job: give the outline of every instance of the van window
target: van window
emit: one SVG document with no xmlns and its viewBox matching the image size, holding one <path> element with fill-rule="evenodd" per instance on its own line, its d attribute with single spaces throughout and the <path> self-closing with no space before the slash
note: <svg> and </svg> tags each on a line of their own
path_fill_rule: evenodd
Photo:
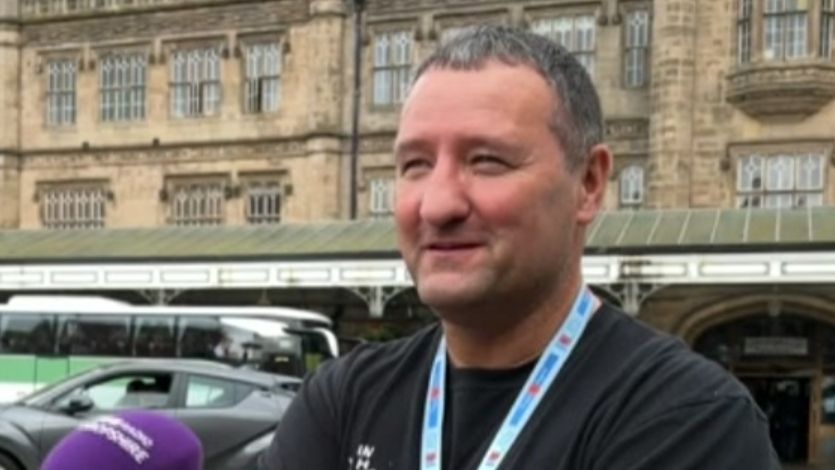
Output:
<svg viewBox="0 0 835 470">
<path fill-rule="evenodd" d="M 121 356 L 130 355 L 130 318 L 126 316 L 110 315 L 78 315 L 74 316 L 63 316 L 59 318 L 61 333 L 59 340 L 61 351 L 68 354 Z"/>
<path fill-rule="evenodd" d="M 176 357 L 175 317 L 171 316 L 137 316 L 134 320 L 135 335 L 134 336 L 134 355 L 141 357 Z"/>
<path fill-rule="evenodd" d="M 181 357 L 200 358 L 212 359 L 216 357 L 214 351 L 221 347 L 223 337 L 219 319 L 214 317 L 180 317 L 180 333 L 179 344 Z"/>
<path fill-rule="evenodd" d="M 54 339 L 55 329 L 54 316 L 34 313 L 10 313 L 0 316 L 0 352 L 5 353 L 30 354 L 54 354 L 55 343 Z"/>
</svg>

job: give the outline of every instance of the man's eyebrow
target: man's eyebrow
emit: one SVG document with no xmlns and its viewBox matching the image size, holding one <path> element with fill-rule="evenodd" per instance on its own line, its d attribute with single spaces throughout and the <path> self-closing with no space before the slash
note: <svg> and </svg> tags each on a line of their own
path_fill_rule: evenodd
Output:
<svg viewBox="0 0 835 470">
<path fill-rule="evenodd" d="M 487 136 L 473 136 L 475 137 L 465 138 L 462 143 L 467 148 L 485 148 L 508 154 L 516 154 L 522 152 L 525 147 L 521 144 L 511 142 L 498 138 Z"/>
<path fill-rule="evenodd" d="M 415 151 L 413 152 L 425 151 L 429 148 L 429 144 L 426 142 L 419 139 L 408 139 L 395 142 L 393 149 L 395 157 L 399 156 L 406 152 Z"/>
<path fill-rule="evenodd" d="M 503 141 L 500 139 L 487 136 L 475 136 L 473 137 L 468 137 L 463 139 L 464 144 L 469 147 L 491 147 L 501 149 L 508 149 L 514 147 L 508 143 Z"/>
</svg>

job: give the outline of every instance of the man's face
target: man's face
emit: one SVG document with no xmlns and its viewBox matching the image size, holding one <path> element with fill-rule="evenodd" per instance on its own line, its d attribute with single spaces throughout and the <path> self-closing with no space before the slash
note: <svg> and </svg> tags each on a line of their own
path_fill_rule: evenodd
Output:
<svg viewBox="0 0 835 470">
<path fill-rule="evenodd" d="M 553 117 L 555 97 L 543 78 L 531 68 L 489 61 L 483 69 L 468 71 L 430 69 L 418 80 L 405 104 L 396 141 L 397 200 L 395 209 L 399 246 L 423 302 L 439 310 L 524 303 L 547 296 L 559 282 L 567 264 L 580 256 L 581 245 L 576 244 L 581 181 L 579 175 L 568 171 L 562 147 L 548 126 Z"/>
</svg>

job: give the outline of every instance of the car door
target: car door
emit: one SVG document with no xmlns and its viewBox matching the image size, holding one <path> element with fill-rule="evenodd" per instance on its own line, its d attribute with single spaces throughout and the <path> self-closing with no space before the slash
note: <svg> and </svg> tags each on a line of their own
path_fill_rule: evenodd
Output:
<svg viewBox="0 0 835 470">
<path fill-rule="evenodd" d="M 271 393 L 259 391 L 256 386 L 235 380 L 219 377 L 196 374 L 187 374 L 184 381 L 182 401 L 177 411 L 177 417 L 191 428 L 202 441 L 207 468 L 211 468 L 213 460 L 220 455 L 235 451 L 275 427 L 278 419 L 277 401 L 273 399 Z"/>
<path fill-rule="evenodd" d="M 114 373 L 95 377 L 53 400 L 51 407 L 52 412 L 44 421 L 41 430 L 40 443 L 41 459 L 65 436 L 81 422 L 102 415 L 111 414 L 130 409 L 154 409 L 166 414 L 172 414 L 174 374 L 168 372 L 146 371 Z M 66 411 L 71 401 L 80 397 L 87 397 L 92 403 L 92 409 L 74 412 Z"/>
</svg>

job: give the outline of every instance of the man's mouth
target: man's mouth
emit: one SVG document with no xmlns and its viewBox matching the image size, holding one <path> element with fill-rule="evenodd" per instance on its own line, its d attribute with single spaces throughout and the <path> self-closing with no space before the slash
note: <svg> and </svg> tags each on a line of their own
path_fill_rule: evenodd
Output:
<svg viewBox="0 0 835 470">
<path fill-rule="evenodd" d="M 433 251 L 450 251 L 465 250 L 477 248 L 482 244 L 475 242 L 464 242 L 450 241 L 448 242 L 433 242 L 426 245 L 426 249 Z"/>
</svg>

